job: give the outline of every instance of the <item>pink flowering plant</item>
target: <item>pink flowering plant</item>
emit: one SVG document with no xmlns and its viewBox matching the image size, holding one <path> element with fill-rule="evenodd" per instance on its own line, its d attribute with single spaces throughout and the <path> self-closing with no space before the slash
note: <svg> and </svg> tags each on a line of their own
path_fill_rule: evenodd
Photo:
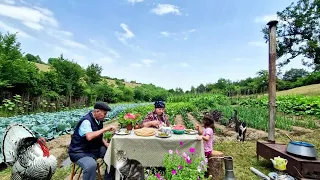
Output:
<svg viewBox="0 0 320 180">
<path fill-rule="evenodd" d="M 174 180 L 189 179 L 200 180 L 206 179 L 204 176 L 207 169 L 207 160 L 206 158 L 195 155 L 195 150 L 196 149 L 191 147 L 188 152 L 180 152 L 178 149 L 174 150 L 168 150 L 168 152 L 164 157 L 164 165 L 166 170 L 163 176 L 162 176 L 158 173 L 154 175 L 151 175 L 147 176 L 147 179 L 150 180 L 156 179 L 161 180 Z M 183 146 L 183 142 L 180 142 L 179 146 Z"/>
</svg>

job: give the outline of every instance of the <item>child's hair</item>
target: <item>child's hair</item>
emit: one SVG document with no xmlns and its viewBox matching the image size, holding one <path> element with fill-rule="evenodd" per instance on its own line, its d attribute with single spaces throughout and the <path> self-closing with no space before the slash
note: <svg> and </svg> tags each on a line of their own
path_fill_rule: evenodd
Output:
<svg viewBox="0 0 320 180">
<path fill-rule="evenodd" d="M 210 127 L 214 132 L 215 127 L 214 129 L 214 120 L 209 114 L 205 114 L 203 118 L 203 123 L 205 128 Z"/>
</svg>

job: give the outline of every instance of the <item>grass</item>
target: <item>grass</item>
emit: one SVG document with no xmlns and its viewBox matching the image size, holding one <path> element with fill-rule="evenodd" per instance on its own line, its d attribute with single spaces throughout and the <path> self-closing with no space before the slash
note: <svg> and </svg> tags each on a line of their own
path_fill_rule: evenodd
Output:
<svg viewBox="0 0 320 180">
<path fill-rule="evenodd" d="M 312 84 L 314 85 L 309 85 L 295 88 L 287 90 L 281 91 L 276 92 L 277 97 L 279 95 L 292 95 L 296 94 L 312 96 L 316 96 L 320 95 L 320 84 Z"/>
<path fill-rule="evenodd" d="M 44 72 L 50 71 L 50 66 L 48 65 L 37 63 L 34 64 L 39 68 L 40 71 L 46 71 Z"/>
<path fill-rule="evenodd" d="M 259 179 L 255 174 L 251 172 L 250 167 L 254 167 L 266 175 L 270 172 L 275 171 L 271 163 L 261 157 L 259 161 L 257 161 L 256 156 L 256 141 L 253 141 L 241 143 L 232 141 L 233 142 L 224 142 L 215 144 L 214 149 L 223 152 L 225 156 L 232 156 L 234 160 L 234 165 L 235 175 L 237 179 L 255 180 Z M 316 130 L 311 133 L 303 135 L 299 135 L 295 136 L 290 135 L 292 139 L 300 141 L 305 141 L 314 144 L 320 156 L 320 130 Z M 284 143 L 288 144 L 289 142 L 288 138 L 283 135 L 277 135 L 276 142 L 279 143 Z"/>
</svg>

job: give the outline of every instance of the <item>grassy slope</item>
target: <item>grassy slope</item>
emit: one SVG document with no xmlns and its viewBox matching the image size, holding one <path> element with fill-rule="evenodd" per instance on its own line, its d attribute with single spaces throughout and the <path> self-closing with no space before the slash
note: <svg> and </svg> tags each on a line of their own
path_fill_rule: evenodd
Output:
<svg viewBox="0 0 320 180">
<path fill-rule="evenodd" d="M 314 85 L 309 85 L 295 88 L 283 91 L 280 91 L 275 94 L 277 95 L 284 95 L 299 94 L 304 95 L 315 96 L 320 95 L 320 84 L 312 84 Z"/>
<path fill-rule="evenodd" d="M 50 70 L 50 66 L 48 65 L 43 64 L 35 63 L 38 68 L 42 71 L 48 71 Z M 132 83 L 128 82 L 124 82 L 125 85 L 129 87 L 133 88 L 137 86 L 140 86 L 140 84 Z M 107 79 L 108 82 L 112 84 L 116 85 L 115 82 L 115 80 L 109 79 Z"/>
</svg>

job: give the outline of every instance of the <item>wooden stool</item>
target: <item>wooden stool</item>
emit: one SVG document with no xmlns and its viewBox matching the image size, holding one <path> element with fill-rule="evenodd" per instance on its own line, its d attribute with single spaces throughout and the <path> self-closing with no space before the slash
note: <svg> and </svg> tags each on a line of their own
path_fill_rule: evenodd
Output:
<svg viewBox="0 0 320 180">
<path fill-rule="evenodd" d="M 211 154 L 208 159 L 208 173 L 209 177 L 211 174 L 213 178 L 215 180 L 222 180 L 224 176 L 223 167 L 223 160 L 224 154 L 222 152 L 213 150 Z"/>
<path fill-rule="evenodd" d="M 78 169 L 80 169 L 80 172 L 78 177 L 77 180 L 79 180 L 82 172 L 82 168 L 80 167 L 79 167 L 75 170 L 76 163 L 73 162 L 72 165 L 72 170 L 70 178 L 70 180 L 74 180 L 73 179 Z M 100 158 L 98 159 L 97 160 L 97 171 L 98 169 L 97 175 L 99 180 L 102 180 L 101 171 L 100 173 L 100 168 L 103 164 L 104 161 L 103 161 L 104 160 Z M 98 162 L 99 160 L 99 159 L 103 160 L 102 161 L 101 163 Z"/>
</svg>

